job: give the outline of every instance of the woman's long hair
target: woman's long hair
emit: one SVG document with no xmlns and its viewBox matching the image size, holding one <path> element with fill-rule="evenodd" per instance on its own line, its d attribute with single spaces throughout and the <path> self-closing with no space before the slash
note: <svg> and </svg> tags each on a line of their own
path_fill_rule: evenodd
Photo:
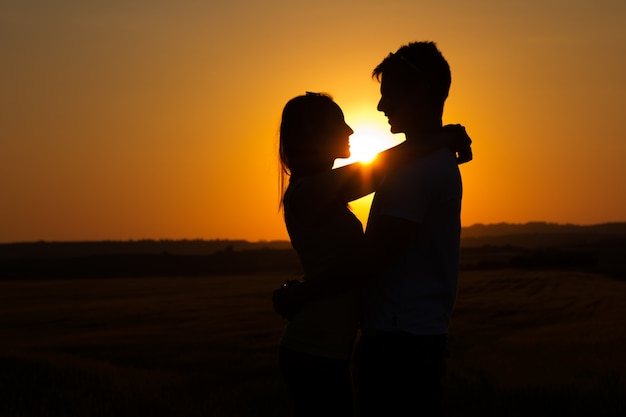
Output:
<svg viewBox="0 0 626 417">
<path fill-rule="evenodd" d="M 330 109 L 337 106 L 330 95 L 323 93 L 308 93 L 298 96 L 290 100 L 283 109 L 279 132 L 279 163 L 280 167 L 279 174 L 280 201 L 279 206 L 282 210 L 283 195 L 287 185 L 287 178 L 307 170 L 311 162 L 311 156 L 316 145 L 316 136 L 328 115 Z"/>
</svg>

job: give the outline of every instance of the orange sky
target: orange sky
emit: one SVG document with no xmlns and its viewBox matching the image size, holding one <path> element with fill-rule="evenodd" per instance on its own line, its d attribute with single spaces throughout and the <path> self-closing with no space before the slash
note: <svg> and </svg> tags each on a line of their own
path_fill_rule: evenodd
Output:
<svg viewBox="0 0 626 417">
<path fill-rule="evenodd" d="M 444 123 L 464 123 L 474 139 L 475 160 L 461 168 L 464 180 L 463 224 L 540 221 L 586 224 L 626 220 L 626 117 L 626 3 L 622 0 L 443 1 L 425 5 L 415 1 L 360 1 L 146 0 L 79 1 L 9 0 L 0 5 L 0 208 L 0 242 L 45 240 L 208 239 L 285 240 L 287 236 L 277 206 L 277 131 L 281 108 L 287 100 L 308 90 L 331 92 L 357 134 L 368 126 L 387 131 L 386 119 L 375 110 L 379 85 L 369 77 L 372 69 L 387 53 L 413 40 L 435 40 L 452 67 L 453 83 L 444 114 Z M 368 199 L 353 205 L 364 222 Z M 392 144 L 402 139 L 382 134 L 382 143 Z"/>
</svg>

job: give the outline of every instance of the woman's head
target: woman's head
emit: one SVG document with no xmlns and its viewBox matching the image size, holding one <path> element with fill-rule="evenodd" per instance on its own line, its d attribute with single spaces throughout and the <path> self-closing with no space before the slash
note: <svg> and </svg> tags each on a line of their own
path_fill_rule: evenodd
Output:
<svg viewBox="0 0 626 417">
<path fill-rule="evenodd" d="M 349 143 L 349 136 L 354 132 L 345 122 L 343 113 L 340 108 L 328 94 L 308 93 L 307 94 L 293 98 L 284 107 L 281 120 L 279 142 L 279 154 L 282 172 L 288 175 L 308 175 L 332 168 L 335 158 L 346 158 L 350 156 Z"/>
</svg>

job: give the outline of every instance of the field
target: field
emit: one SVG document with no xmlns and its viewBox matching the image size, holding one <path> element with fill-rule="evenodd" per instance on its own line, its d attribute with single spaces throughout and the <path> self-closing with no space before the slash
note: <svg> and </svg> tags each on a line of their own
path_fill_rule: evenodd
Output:
<svg viewBox="0 0 626 417">
<path fill-rule="evenodd" d="M 275 365 L 275 352 L 284 322 L 272 313 L 269 295 L 274 287 L 291 276 L 285 274 L 246 274 L 223 276 L 118 278 L 57 280 L 0 280 L 0 416 L 18 417 L 83 416 L 288 416 L 289 400 Z M 450 335 L 450 357 L 446 390 L 448 416 L 626 416 L 626 282 L 591 273 L 566 270 L 532 270 L 497 269 L 463 271 L 457 306 Z"/>
</svg>

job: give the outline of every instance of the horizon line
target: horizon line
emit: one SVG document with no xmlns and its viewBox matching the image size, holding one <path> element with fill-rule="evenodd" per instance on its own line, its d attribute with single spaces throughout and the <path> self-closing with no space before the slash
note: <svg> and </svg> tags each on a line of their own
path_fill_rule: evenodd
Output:
<svg viewBox="0 0 626 417">
<path fill-rule="evenodd" d="M 0 245 L 18 244 L 55 243 L 101 243 L 108 242 L 112 243 L 123 242 L 201 242 L 235 242 L 258 243 L 285 242 L 289 242 L 289 238 L 277 239 L 261 239 L 253 240 L 242 238 L 198 238 L 130 238 L 124 239 L 120 238 L 116 239 L 112 238 L 92 239 L 58 240 L 48 240 L 44 239 L 15 241 L 0 241 Z M 530 221 L 522 223 L 505 222 L 505 221 L 494 223 L 475 223 L 469 226 L 462 226 L 461 230 L 476 227 L 505 226 L 523 226 L 540 225 L 570 227 L 592 227 L 623 224 L 626 224 L 626 220 L 622 221 L 610 221 L 599 223 L 584 224 L 576 223 L 563 223 L 544 221 Z"/>
</svg>

